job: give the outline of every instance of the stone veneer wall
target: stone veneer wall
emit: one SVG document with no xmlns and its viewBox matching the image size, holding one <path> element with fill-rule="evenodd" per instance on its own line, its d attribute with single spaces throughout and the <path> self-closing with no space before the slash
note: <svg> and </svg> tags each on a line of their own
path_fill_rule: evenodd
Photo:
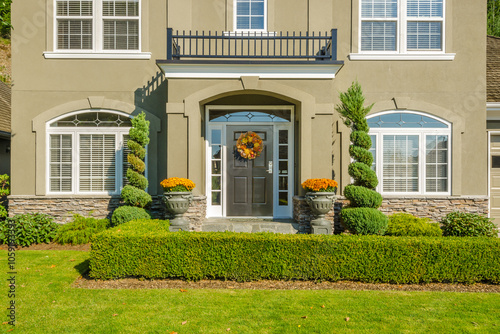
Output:
<svg viewBox="0 0 500 334">
<path fill-rule="evenodd" d="M 123 204 L 118 196 L 23 196 L 8 196 L 9 210 L 9 216 L 13 216 L 17 214 L 36 213 L 43 213 L 52 216 L 57 223 L 65 223 L 70 222 L 74 214 L 80 214 L 86 216 L 91 216 L 97 218 L 106 218 L 110 219 L 114 209 Z M 199 196 L 194 198 L 191 206 L 184 216 L 190 220 L 190 230 L 201 230 L 201 224 L 206 215 L 206 196 Z M 168 219 L 172 218 L 166 209 L 162 196 L 153 196 L 153 202 L 150 209 L 153 218 L 158 219 Z"/>
<path fill-rule="evenodd" d="M 384 214 L 389 215 L 394 213 L 403 212 L 412 214 L 418 217 L 428 217 L 435 221 L 438 221 L 451 212 L 456 211 L 475 213 L 488 215 L 488 198 L 484 196 L 479 196 L 475 197 L 423 197 L 419 198 L 405 197 L 385 197 L 380 209 Z M 294 213 L 294 219 L 299 225 L 299 233 L 310 233 L 310 222 L 312 219 L 312 214 L 309 207 L 306 202 L 304 197 L 295 196 L 293 199 Z M 345 197 L 339 196 L 335 202 L 333 208 L 327 215 L 327 219 L 331 219 L 334 233 L 340 233 L 344 230 L 340 222 L 340 218 L 339 214 L 342 207 L 350 203 Z"/>
</svg>

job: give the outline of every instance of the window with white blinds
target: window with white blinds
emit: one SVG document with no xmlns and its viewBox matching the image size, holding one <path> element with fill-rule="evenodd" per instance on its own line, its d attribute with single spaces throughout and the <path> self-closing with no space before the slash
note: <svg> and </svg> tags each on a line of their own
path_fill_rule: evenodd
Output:
<svg viewBox="0 0 500 334">
<path fill-rule="evenodd" d="M 381 52 L 404 53 L 414 51 L 443 51 L 444 25 L 444 0 L 360 0 L 361 6 L 360 52 Z"/>
<path fill-rule="evenodd" d="M 451 169 L 450 160 L 450 148 L 451 128 L 449 124 L 436 118 L 430 117 L 420 113 L 410 112 L 387 112 L 368 118 L 368 123 L 370 127 L 370 136 L 372 140 L 372 146 L 370 150 L 374 156 L 374 162 L 372 167 L 376 172 L 379 180 L 378 191 L 384 194 L 441 194 L 446 195 L 450 194 L 450 173 Z"/>
<path fill-rule="evenodd" d="M 266 11 L 267 4 L 267 0 L 235 0 L 235 29 L 238 31 L 266 31 L 267 9 Z"/>
<path fill-rule="evenodd" d="M 114 126 L 104 127 L 97 122 L 87 122 L 87 126 L 65 126 L 59 119 L 48 125 L 48 193 L 87 194 L 118 194 L 123 186 L 127 184 L 126 172 L 128 165 L 127 157 L 129 150 L 127 146 L 129 126 Z M 80 119 L 106 118 L 117 117 L 117 114 L 108 114 L 101 112 L 88 112 L 77 114 Z M 54 128 L 53 124 L 59 125 Z"/>
<path fill-rule="evenodd" d="M 92 50 L 97 52 L 124 51 L 140 51 L 140 0 L 56 0 L 56 50 Z"/>
</svg>

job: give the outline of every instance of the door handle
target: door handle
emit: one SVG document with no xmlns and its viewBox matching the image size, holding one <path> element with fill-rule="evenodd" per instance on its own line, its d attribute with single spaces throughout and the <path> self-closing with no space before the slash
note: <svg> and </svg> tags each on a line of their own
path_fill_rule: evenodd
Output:
<svg viewBox="0 0 500 334">
<path fill-rule="evenodd" d="M 266 171 L 270 174 L 274 173 L 273 172 L 273 161 L 269 161 L 268 166 L 268 170 Z"/>
</svg>

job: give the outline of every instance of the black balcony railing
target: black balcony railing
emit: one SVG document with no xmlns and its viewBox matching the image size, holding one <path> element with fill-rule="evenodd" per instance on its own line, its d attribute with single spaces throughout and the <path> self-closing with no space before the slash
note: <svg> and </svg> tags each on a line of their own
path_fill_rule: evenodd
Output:
<svg viewBox="0 0 500 334">
<path fill-rule="evenodd" d="M 326 61 L 337 61 L 337 30 L 333 29 L 328 33 L 301 32 L 297 33 L 271 33 L 207 32 L 178 31 L 174 33 L 172 28 L 167 28 L 167 60 L 196 59 L 225 59 L 248 60 L 275 60 Z"/>
</svg>

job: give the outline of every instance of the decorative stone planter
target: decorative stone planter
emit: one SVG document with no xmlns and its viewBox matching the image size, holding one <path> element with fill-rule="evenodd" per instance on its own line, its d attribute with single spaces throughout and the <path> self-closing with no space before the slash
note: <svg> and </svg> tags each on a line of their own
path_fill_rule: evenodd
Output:
<svg viewBox="0 0 500 334">
<path fill-rule="evenodd" d="M 306 201 L 310 208 L 313 214 L 316 218 L 311 221 L 311 234 L 332 234 L 332 224 L 329 220 L 325 219 L 325 216 L 331 209 L 335 200 L 335 193 L 331 192 L 308 192 L 305 196 Z"/>
<path fill-rule="evenodd" d="M 166 205 L 167 210 L 176 217 L 170 221 L 170 232 L 183 231 L 189 231 L 189 221 L 184 218 L 183 214 L 187 212 L 192 201 L 193 196 L 191 192 L 164 192 L 164 201 Z"/>
</svg>

